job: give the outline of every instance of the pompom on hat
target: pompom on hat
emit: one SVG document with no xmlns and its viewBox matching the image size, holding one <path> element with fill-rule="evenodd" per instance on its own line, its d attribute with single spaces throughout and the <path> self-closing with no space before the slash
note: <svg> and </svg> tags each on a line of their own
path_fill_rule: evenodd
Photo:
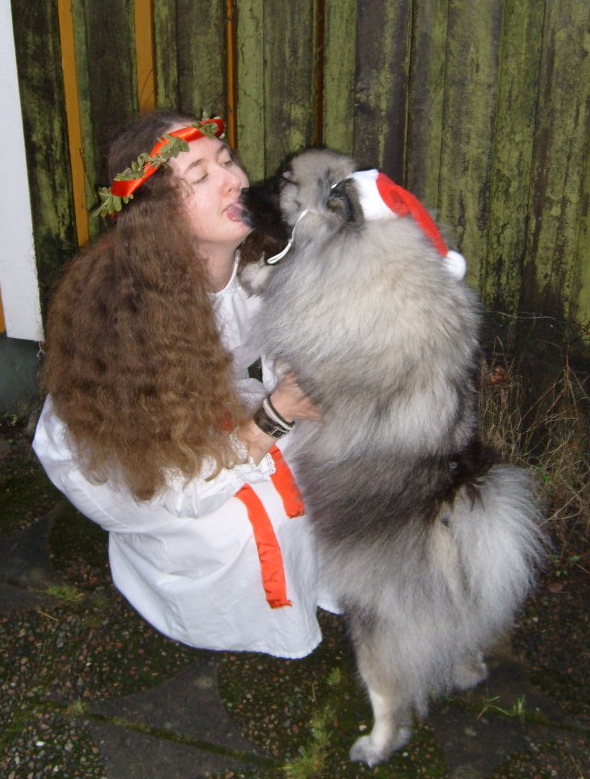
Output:
<svg viewBox="0 0 590 779">
<path fill-rule="evenodd" d="M 365 219 L 369 220 L 387 219 L 411 216 L 429 239 L 441 256 L 444 265 L 454 278 L 461 280 L 465 276 L 466 264 L 464 257 L 457 252 L 448 249 L 435 223 L 419 200 L 411 193 L 395 183 L 385 175 L 376 169 L 354 172 L 349 178 L 356 182 L 359 193 L 359 197 Z"/>
</svg>

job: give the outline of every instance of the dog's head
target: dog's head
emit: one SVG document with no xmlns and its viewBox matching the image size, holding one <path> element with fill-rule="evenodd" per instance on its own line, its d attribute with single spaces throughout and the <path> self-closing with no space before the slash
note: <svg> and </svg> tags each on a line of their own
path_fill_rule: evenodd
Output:
<svg viewBox="0 0 590 779">
<path fill-rule="evenodd" d="M 311 149 L 289 158 L 274 176 L 261 184 L 254 185 L 242 191 L 240 202 L 245 208 L 244 221 L 260 233 L 285 245 L 291 236 L 292 228 L 303 211 L 324 208 L 333 186 L 347 177 L 357 168 L 354 161 L 346 156 L 326 149 Z"/>
<path fill-rule="evenodd" d="M 308 206 L 309 210 L 317 214 L 332 215 L 332 230 L 352 229 L 356 232 L 362 232 L 363 225 L 371 223 L 379 223 L 379 229 L 385 230 L 387 222 L 408 218 L 421 231 L 423 239 L 439 254 L 443 265 L 452 276 L 459 280 L 463 279 L 466 269 L 465 259 L 455 251 L 449 250 L 436 224 L 426 209 L 415 196 L 376 169 L 351 172 L 348 176 L 331 187 L 316 206 Z M 312 235 L 318 228 L 317 221 L 308 225 Z M 299 232 L 299 237 L 305 230 L 304 226 Z"/>
<path fill-rule="evenodd" d="M 256 247 L 256 260 L 262 256 L 271 263 L 280 259 L 292 244 L 314 239 L 320 226 L 325 241 L 332 230 L 351 229 L 359 231 L 365 223 L 377 221 L 381 223 L 410 216 L 443 258 L 443 262 L 454 277 L 461 279 L 465 272 L 465 260 L 455 252 L 449 252 L 438 229 L 426 210 L 413 195 L 376 170 L 359 171 L 351 158 L 329 150 L 311 149 L 291 157 L 273 178 L 262 184 L 243 190 L 240 200 L 245 209 L 243 219 L 255 229 L 248 240 L 253 244 L 262 238 L 266 243 Z M 295 232 L 294 228 L 301 216 L 305 217 Z"/>
</svg>

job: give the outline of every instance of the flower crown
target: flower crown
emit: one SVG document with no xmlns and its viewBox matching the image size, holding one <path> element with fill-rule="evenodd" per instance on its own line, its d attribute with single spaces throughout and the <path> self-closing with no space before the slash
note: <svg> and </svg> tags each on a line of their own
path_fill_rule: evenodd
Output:
<svg viewBox="0 0 590 779">
<path fill-rule="evenodd" d="M 176 157 L 182 152 L 189 150 L 189 142 L 205 137 L 222 139 L 224 135 L 225 125 L 222 119 L 218 117 L 210 118 L 206 117 L 192 125 L 164 134 L 149 153 L 143 152 L 127 169 L 116 175 L 110 187 L 102 187 L 97 190 L 102 203 L 92 212 L 96 216 L 111 216 L 122 210 L 122 206 L 133 199 L 133 193 L 163 165 L 168 163 L 171 158 Z"/>
</svg>

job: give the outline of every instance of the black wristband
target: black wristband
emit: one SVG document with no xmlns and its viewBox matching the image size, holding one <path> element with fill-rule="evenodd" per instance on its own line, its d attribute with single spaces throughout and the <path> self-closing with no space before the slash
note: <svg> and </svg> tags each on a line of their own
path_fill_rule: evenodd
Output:
<svg viewBox="0 0 590 779">
<path fill-rule="evenodd" d="M 263 432 L 276 440 L 277 440 L 285 436 L 291 428 L 286 428 L 281 425 L 275 420 L 270 417 L 262 405 L 255 413 L 253 419 L 257 427 Z"/>
<path fill-rule="evenodd" d="M 268 406 L 266 410 L 267 412 L 270 411 L 271 415 L 275 418 L 277 422 L 285 428 L 289 430 L 294 427 L 294 421 L 289 422 L 279 413 L 273 403 L 272 403 L 270 395 L 266 397 L 263 403 L 263 406 Z"/>
</svg>

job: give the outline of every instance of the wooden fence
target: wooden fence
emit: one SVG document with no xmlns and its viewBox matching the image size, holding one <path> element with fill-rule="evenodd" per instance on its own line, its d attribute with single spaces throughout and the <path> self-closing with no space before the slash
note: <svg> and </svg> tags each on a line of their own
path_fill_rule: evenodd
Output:
<svg viewBox="0 0 590 779">
<path fill-rule="evenodd" d="M 378 167 L 420 197 L 468 260 L 470 282 L 482 295 L 486 305 L 509 319 L 532 316 L 567 324 L 568 335 L 586 352 L 590 343 L 590 3 L 583 0 L 216 0 L 43 0 L 12 0 L 32 199 L 39 277 L 48 286 L 58 266 L 99 228 L 87 219 L 97 185 L 104 182 L 103 155 L 110 132 L 145 106 L 172 107 L 196 113 L 216 111 L 228 117 L 230 136 L 253 180 L 272 172 L 287 153 L 319 143 L 353 155 L 362 165 Z"/>
</svg>

